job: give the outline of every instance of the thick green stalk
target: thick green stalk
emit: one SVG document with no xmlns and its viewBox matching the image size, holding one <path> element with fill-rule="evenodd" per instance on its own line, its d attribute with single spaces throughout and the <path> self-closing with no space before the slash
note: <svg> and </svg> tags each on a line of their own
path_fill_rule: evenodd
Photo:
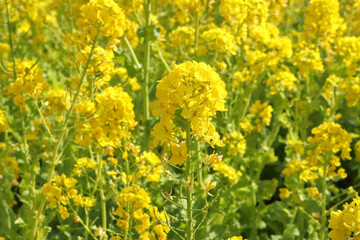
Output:
<svg viewBox="0 0 360 240">
<path fill-rule="evenodd" d="M 191 153 L 190 146 L 191 148 L 190 129 L 190 124 L 188 121 L 186 131 L 186 142 L 187 152 L 188 154 L 186 160 L 186 176 L 188 185 L 186 188 L 186 200 L 187 204 L 186 207 L 187 219 L 186 223 L 187 227 L 186 234 L 186 240 L 192 240 L 193 238 L 193 229 L 192 202 L 192 198 L 193 178 L 192 164 L 191 157 Z"/>
<path fill-rule="evenodd" d="M 149 119 L 150 121 L 149 100 L 149 81 L 150 55 L 151 51 L 150 44 L 150 21 L 151 1 L 149 0 L 144 0 L 145 8 L 145 27 L 146 31 L 144 42 L 145 49 L 144 66 L 144 79 L 142 88 L 143 94 L 143 111 L 144 133 L 144 149 L 147 150 L 149 149 L 150 127 L 150 124 Z"/>
</svg>

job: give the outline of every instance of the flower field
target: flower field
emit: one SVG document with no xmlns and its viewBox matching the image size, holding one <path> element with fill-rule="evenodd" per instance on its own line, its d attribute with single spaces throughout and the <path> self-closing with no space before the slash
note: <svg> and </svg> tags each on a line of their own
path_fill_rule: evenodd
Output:
<svg viewBox="0 0 360 240">
<path fill-rule="evenodd" d="M 360 239 L 360 49 L 360 0 L 48 0 L 0 0 L 0 240 L 139 240 L 295 240 L 299 239 L 336 240 Z"/>
</svg>

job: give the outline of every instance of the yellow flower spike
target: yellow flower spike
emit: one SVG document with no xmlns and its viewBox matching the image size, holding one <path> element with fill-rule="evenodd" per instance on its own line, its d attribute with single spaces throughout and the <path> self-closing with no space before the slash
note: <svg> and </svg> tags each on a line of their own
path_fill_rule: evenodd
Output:
<svg viewBox="0 0 360 240">
<path fill-rule="evenodd" d="M 170 73 L 161 80 L 159 82 L 156 93 L 157 100 L 153 104 L 152 111 L 155 116 L 162 116 L 160 122 L 155 125 L 153 133 L 155 144 L 161 143 L 165 141 L 170 141 L 174 139 L 173 133 L 178 129 L 173 122 L 173 118 L 175 118 L 175 113 L 177 109 L 181 109 L 181 116 L 190 122 L 192 134 L 208 143 L 213 147 L 216 145 L 220 146 L 223 145 L 220 139 L 220 135 L 216 131 L 215 127 L 210 121 L 212 117 L 215 117 L 217 111 L 225 111 L 225 98 L 227 94 L 224 83 L 214 69 L 204 63 L 186 61 L 187 62 L 174 66 Z M 179 163 L 182 163 L 181 159 L 177 159 Z"/>
</svg>

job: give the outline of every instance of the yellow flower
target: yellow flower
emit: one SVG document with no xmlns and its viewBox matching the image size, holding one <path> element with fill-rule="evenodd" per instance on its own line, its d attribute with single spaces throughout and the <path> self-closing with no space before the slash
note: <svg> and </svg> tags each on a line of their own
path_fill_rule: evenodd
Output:
<svg viewBox="0 0 360 240">
<path fill-rule="evenodd" d="M 8 129 L 7 121 L 6 120 L 5 114 L 0 108 L 0 132 L 6 132 Z"/>
<path fill-rule="evenodd" d="M 222 28 L 213 28 L 209 30 L 202 33 L 201 38 L 201 42 L 204 43 L 204 42 L 208 43 L 208 48 L 213 51 L 214 50 L 219 50 L 225 54 L 230 55 L 235 55 L 237 51 L 238 48 L 235 42 L 234 36 L 233 35 Z"/>
<path fill-rule="evenodd" d="M 279 196 L 281 199 L 288 198 L 289 198 L 289 197 L 292 192 L 288 190 L 290 189 L 286 188 L 280 188 L 279 191 L 280 191 Z"/>
<path fill-rule="evenodd" d="M 331 211 L 329 223 L 328 227 L 332 229 L 329 234 L 330 239 L 337 240 L 343 240 L 347 239 L 351 237 L 355 238 L 355 239 L 360 237 L 359 229 L 360 227 L 360 222 L 359 218 L 360 214 L 360 198 L 356 198 L 349 204 L 347 203 L 343 205 L 344 210 Z"/>
<path fill-rule="evenodd" d="M 210 121 L 215 115 L 217 111 L 225 111 L 225 98 L 227 94 L 224 83 L 214 69 L 204 63 L 200 63 L 188 61 L 174 67 L 168 75 L 158 82 L 156 94 L 157 100 L 153 103 L 152 110 L 154 115 L 158 116 L 162 115 L 160 122 L 155 125 L 154 129 L 155 145 L 159 142 L 172 140 L 174 138 L 173 134 L 177 129 L 173 121 L 177 109 L 179 109 L 182 117 L 190 122 L 192 134 L 201 139 L 207 142 L 213 147 L 216 145 L 223 145 L 220 139 L 220 135 L 216 132 L 215 127 Z"/>
<path fill-rule="evenodd" d="M 307 190 L 309 194 L 312 198 L 319 196 L 319 192 L 317 188 L 315 187 L 310 187 L 312 188 L 307 188 Z"/>
<path fill-rule="evenodd" d="M 10 50 L 10 46 L 6 43 L 0 42 L 0 57 L 8 58 L 7 57 L 9 56 Z"/>
<path fill-rule="evenodd" d="M 60 216 L 63 220 L 67 219 L 69 216 L 69 214 L 66 207 L 64 207 L 61 205 L 59 205 L 58 211 L 59 209 Z"/>
<path fill-rule="evenodd" d="M 205 180 L 205 184 L 202 184 L 202 187 L 207 195 L 208 194 L 210 193 L 208 192 L 216 187 L 216 182 L 212 182 L 210 178 L 208 178 Z"/>
</svg>

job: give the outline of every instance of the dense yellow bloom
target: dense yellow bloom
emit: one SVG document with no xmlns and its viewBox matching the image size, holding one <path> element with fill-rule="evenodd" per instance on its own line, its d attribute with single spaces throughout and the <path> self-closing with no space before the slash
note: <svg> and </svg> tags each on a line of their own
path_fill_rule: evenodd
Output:
<svg viewBox="0 0 360 240">
<path fill-rule="evenodd" d="M 313 50 L 312 48 L 313 46 L 308 47 L 307 48 L 306 43 L 301 43 L 300 46 L 300 50 L 295 54 L 293 59 L 294 63 L 294 65 L 298 67 L 299 71 L 299 74 L 305 77 L 306 77 L 309 70 L 313 70 L 322 72 L 325 70 L 324 69 L 320 55 L 320 52 L 317 50 Z"/>
<path fill-rule="evenodd" d="M 268 14 L 268 5 L 266 1 L 262 0 L 220 0 L 219 10 L 220 12 L 227 22 L 231 25 L 240 26 L 244 24 L 244 23 L 257 25 L 265 22 L 267 18 Z"/>
<path fill-rule="evenodd" d="M 122 10 L 117 3 L 112 0 L 90 0 L 87 4 L 82 6 L 80 10 L 81 17 L 77 21 L 77 25 L 85 32 L 91 33 L 90 39 L 93 39 L 98 33 L 106 37 L 119 38 L 123 35 L 125 28 L 126 30 L 125 20 L 125 16 Z"/>
<path fill-rule="evenodd" d="M 235 184 L 238 180 L 241 175 L 242 175 L 240 171 L 236 171 L 235 169 L 223 162 L 219 162 L 219 163 L 212 164 L 212 166 L 214 170 L 219 172 L 223 174 L 226 178 L 228 178 L 230 183 L 233 184 Z"/>
<path fill-rule="evenodd" d="M 308 137 L 307 141 L 311 145 L 317 146 L 312 153 L 314 155 L 324 155 L 324 156 L 328 153 L 335 154 L 341 151 L 341 158 L 346 159 L 351 159 L 350 154 L 351 149 L 350 146 L 351 141 L 352 141 L 350 136 L 339 124 L 331 122 L 325 122 L 320 125 L 311 131 L 314 136 Z"/>
<path fill-rule="evenodd" d="M 339 87 L 340 87 L 340 90 L 345 93 L 345 98 L 349 107 L 353 107 L 356 106 L 360 99 L 360 77 L 347 77 L 349 78 L 342 79 L 342 80 Z"/>
<path fill-rule="evenodd" d="M 275 72 L 275 75 L 273 75 L 266 81 L 267 86 L 270 86 L 270 94 L 274 95 L 275 94 L 279 91 L 285 90 L 293 90 L 295 87 L 296 77 L 289 71 L 283 70 L 279 70 Z"/>
<path fill-rule="evenodd" d="M 66 91 L 62 89 L 52 89 L 48 91 L 48 107 L 49 107 L 51 112 L 55 114 L 61 113 L 64 110 L 68 110 L 70 106 L 70 102 L 69 93 Z"/>
<path fill-rule="evenodd" d="M 216 145 L 222 145 L 219 134 L 216 132 L 215 127 L 210 121 L 212 117 L 215 117 L 217 111 L 225 111 L 225 98 L 227 94 L 224 83 L 214 69 L 204 63 L 200 63 L 188 61 L 174 67 L 169 74 L 159 81 L 157 88 L 156 95 L 157 99 L 154 103 L 152 109 L 154 115 L 158 116 L 162 115 L 161 121 L 154 126 L 154 135 L 156 144 L 160 141 L 169 140 L 173 139 L 172 133 L 177 130 L 173 122 L 175 115 L 175 111 L 179 109 L 182 117 L 190 122 L 192 134 L 201 139 L 207 142 L 213 147 Z"/>
<path fill-rule="evenodd" d="M 169 38 L 170 36 L 171 45 L 174 47 L 192 47 L 194 43 L 195 29 L 187 26 L 182 26 L 175 29 L 175 30 L 170 33 Z"/>
<path fill-rule="evenodd" d="M 7 121 L 6 120 L 5 114 L 0 108 L 0 132 L 6 132 L 8 129 Z"/>
<path fill-rule="evenodd" d="M 309 5 L 306 9 L 305 14 L 305 18 L 304 29 L 307 31 L 311 38 L 322 37 L 326 41 L 332 41 L 337 32 L 341 29 L 343 24 L 343 20 L 340 16 L 339 11 L 339 0 L 311 0 Z"/>
<path fill-rule="evenodd" d="M 154 231 L 159 239 L 166 240 L 167 238 L 167 234 L 170 229 L 166 226 L 162 225 L 158 220 L 159 219 L 164 222 L 166 221 L 164 212 L 159 213 L 157 207 L 152 206 L 149 194 L 142 188 L 138 186 L 124 187 L 115 200 L 119 205 L 115 212 L 113 212 L 114 215 L 119 216 L 119 218 L 116 225 L 123 229 L 129 229 L 129 223 L 127 219 L 130 215 L 134 220 L 136 225 L 134 227 L 135 229 L 140 235 L 139 239 L 150 239 L 146 236 L 152 235 L 155 239 Z M 130 210 L 130 214 L 125 212 L 127 206 Z M 153 226 L 153 232 L 149 231 L 151 226 Z"/>
<path fill-rule="evenodd" d="M 94 169 L 96 168 L 96 163 L 93 159 L 87 158 L 80 158 L 78 159 L 77 159 L 76 163 L 73 169 L 73 173 L 79 177 L 81 174 L 83 170 L 84 172 L 87 168 Z"/>
<path fill-rule="evenodd" d="M 324 158 L 329 158 L 327 163 L 326 174 L 330 179 L 336 176 L 342 178 L 346 178 L 347 176 L 344 169 L 339 167 L 341 166 L 340 159 L 336 154 L 339 153 L 342 159 L 350 159 L 350 150 L 351 137 L 340 125 L 332 122 L 324 122 L 319 126 L 312 129 L 313 136 L 308 137 L 307 141 L 313 150 L 307 150 L 307 159 L 300 161 L 294 159 L 287 163 L 286 167 L 282 172 L 286 177 L 300 171 L 300 179 L 306 182 L 316 180 L 319 176 L 319 174 L 323 174 Z"/>
<path fill-rule="evenodd" d="M 348 65 L 349 65 L 354 61 L 360 60 L 360 37 L 356 37 L 353 36 L 349 37 L 345 37 L 337 39 L 337 46 L 336 50 L 339 55 L 344 56 L 344 62 Z"/>
<path fill-rule="evenodd" d="M 155 153 L 151 152 L 146 152 L 146 151 L 140 156 L 135 158 L 138 166 L 138 170 L 136 174 L 136 178 L 146 177 L 147 181 L 150 182 L 159 182 L 161 177 L 161 175 L 164 171 L 161 161 Z"/>
<path fill-rule="evenodd" d="M 219 50 L 223 53 L 229 55 L 235 55 L 237 51 L 238 48 L 235 42 L 234 37 L 233 35 L 222 28 L 213 28 L 209 30 L 202 33 L 201 37 L 202 43 L 206 43 L 208 44 L 208 48 L 213 51 L 215 50 Z"/>
<path fill-rule="evenodd" d="M 6 87 L 6 91 L 10 94 L 15 96 L 13 100 L 14 104 L 20 107 L 21 109 L 25 107 L 26 96 L 33 97 L 38 97 L 43 92 L 49 89 L 50 85 L 48 84 L 43 76 L 43 72 L 35 62 L 31 60 L 16 60 L 16 80 Z M 9 62 L 8 67 L 9 72 L 12 72 L 13 64 Z M 13 77 L 11 73 L 8 77 Z"/>
<path fill-rule="evenodd" d="M 270 124 L 273 110 L 272 106 L 267 104 L 266 102 L 262 103 L 258 100 L 256 100 L 254 104 L 251 105 L 250 110 L 251 114 L 256 117 L 255 121 L 257 125 L 257 128 L 258 132 L 262 132 L 263 128 L 261 123 L 260 120 L 261 119 L 263 123 L 267 126 L 271 125 Z"/>
<path fill-rule="evenodd" d="M 245 154 L 246 148 L 246 141 L 244 137 L 241 133 L 237 132 L 232 132 L 232 133 L 223 137 L 222 140 L 227 148 L 227 150 L 230 154 L 234 154 L 238 153 L 241 154 Z"/>
<path fill-rule="evenodd" d="M 96 118 L 88 123 L 82 125 L 77 128 L 79 135 L 76 136 L 75 142 L 88 147 L 92 140 L 96 140 L 100 146 L 104 147 L 109 146 L 114 147 L 118 147 L 124 138 L 129 138 L 131 135 L 130 130 L 133 130 L 138 123 L 135 121 L 134 106 L 130 97 L 121 87 L 116 86 L 114 87 L 109 87 L 95 97 L 97 104 L 98 111 L 96 115 Z"/>
<path fill-rule="evenodd" d="M 360 197 L 356 197 L 350 204 L 347 203 L 343 205 L 344 210 L 331 211 L 329 223 L 328 227 L 332 229 L 329 234 L 330 239 L 335 240 L 346 240 L 353 236 L 355 240 L 360 237 L 360 217 L 359 219 L 360 213 Z"/>
<path fill-rule="evenodd" d="M 94 48 L 91 56 L 91 60 L 87 69 L 87 74 L 93 74 L 95 87 L 99 88 L 107 85 L 111 78 L 112 73 L 114 69 L 114 61 L 113 63 L 114 55 L 112 48 L 103 48 L 98 46 Z M 79 67 L 85 66 L 87 62 L 91 52 L 91 46 L 87 45 L 84 49 L 80 50 L 77 54 Z"/>
</svg>

